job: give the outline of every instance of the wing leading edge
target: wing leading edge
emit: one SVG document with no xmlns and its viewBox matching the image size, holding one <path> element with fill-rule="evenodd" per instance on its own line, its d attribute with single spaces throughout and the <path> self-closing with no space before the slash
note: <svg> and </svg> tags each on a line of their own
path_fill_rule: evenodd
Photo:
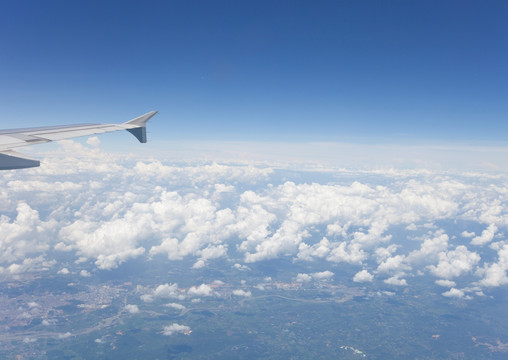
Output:
<svg viewBox="0 0 508 360">
<path fill-rule="evenodd" d="M 153 116 L 157 114 L 157 111 L 153 111 L 121 124 L 83 124 L 33 128 L 5 130 L 0 130 L 0 170 L 19 169 L 40 166 L 40 161 L 28 158 L 24 155 L 12 150 L 13 148 L 44 143 L 82 136 L 87 136 L 97 134 L 122 130 L 127 130 L 137 138 L 142 143 L 147 143 L 146 128 L 146 124 Z"/>
</svg>

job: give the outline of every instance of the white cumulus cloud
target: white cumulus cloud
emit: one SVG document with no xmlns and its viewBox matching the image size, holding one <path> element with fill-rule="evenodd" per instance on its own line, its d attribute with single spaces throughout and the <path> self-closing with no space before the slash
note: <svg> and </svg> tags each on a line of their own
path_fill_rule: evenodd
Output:
<svg viewBox="0 0 508 360">
<path fill-rule="evenodd" d="M 209 285 L 205 284 L 202 284 L 198 286 L 194 286 L 188 289 L 187 294 L 190 296 L 201 297 L 206 296 L 210 296 L 214 295 L 214 291 L 213 290 Z"/>
<path fill-rule="evenodd" d="M 298 273 L 296 279 L 294 279 L 298 282 L 310 282 L 312 280 L 312 276 L 308 274 L 302 273 Z"/>
<path fill-rule="evenodd" d="M 66 275 L 70 273 L 70 271 L 66 268 L 65 267 L 61 269 L 57 272 L 57 274 Z"/>
<path fill-rule="evenodd" d="M 186 307 L 184 305 L 177 303 L 169 303 L 164 306 L 168 307 L 178 310 L 184 310 Z"/>
<path fill-rule="evenodd" d="M 174 323 L 172 324 L 164 327 L 163 330 L 162 334 L 166 336 L 169 336 L 180 333 L 185 334 L 190 334 L 191 330 L 189 326 L 177 324 L 178 323 Z"/>
<path fill-rule="evenodd" d="M 252 295 L 250 291 L 245 291 L 241 289 L 235 289 L 237 290 L 233 290 L 232 293 L 233 295 L 241 297 L 251 297 Z"/>
<path fill-rule="evenodd" d="M 448 297 L 457 298 L 461 298 L 465 295 L 463 291 L 455 288 L 451 288 L 450 290 L 443 293 L 442 294 L 443 296 Z"/>
<path fill-rule="evenodd" d="M 352 280 L 355 282 L 372 282 L 373 280 L 373 275 L 368 272 L 368 271 L 364 269 L 356 273 Z"/>
<path fill-rule="evenodd" d="M 430 271 L 436 276 L 442 278 L 450 280 L 472 270 L 475 265 L 480 261 L 480 256 L 475 252 L 470 251 L 463 245 L 455 247 L 455 250 L 449 251 L 439 253 L 439 262 L 437 266 L 433 265 L 429 266 Z"/>
<path fill-rule="evenodd" d="M 327 280 L 331 279 L 334 275 L 334 273 L 328 270 L 325 271 L 312 273 L 312 277 L 317 280 Z"/>
<path fill-rule="evenodd" d="M 483 230 L 481 235 L 475 237 L 471 240 L 471 244 L 474 245 L 483 245 L 488 243 L 491 242 L 494 237 L 496 232 L 498 229 L 496 225 L 492 224 L 491 224 L 486 228 L 488 229 Z"/>
<path fill-rule="evenodd" d="M 91 277 L 90 271 L 89 273 L 87 270 L 81 270 L 80 272 L 80 276 L 85 277 Z"/>
<path fill-rule="evenodd" d="M 451 288 L 456 286 L 456 284 L 455 282 L 451 280 L 440 279 L 435 281 L 436 284 L 443 287 L 449 287 Z"/>
<path fill-rule="evenodd" d="M 408 285 L 406 280 L 404 279 L 402 279 L 397 275 L 384 280 L 384 283 L 391 285 L 398 286 L 406 286 Z"/>
</svg>

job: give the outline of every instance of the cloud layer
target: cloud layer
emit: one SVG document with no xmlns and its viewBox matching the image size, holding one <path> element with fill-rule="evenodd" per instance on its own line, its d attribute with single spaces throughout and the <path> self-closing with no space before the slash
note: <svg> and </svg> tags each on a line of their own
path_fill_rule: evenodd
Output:
<svg viewBox="0 0 508 360">
<path fill-rule="evenodd" d="M 170 261 L 194 258 L 194 268 L 204 268 L 217 259 L 231 259 L 238 270 L 249 271 L 249 264 L 273 259 L 286 258 L 305 263 L 324 262 L 331 265 L 346 264 L 356 268 L 353 282 L 368 284 L 379 281 L 391 286 L 406 286 L 411 284 L 410 278 L 424 274 L 435 277 L 438 285 L 451 288 L 443 296 L 461 297 L 477 287 L 490 288 L 508 283 L 508 247 L 503 234 L 508 224 L 508 179 L 505 175 L 445 174 L 426 171 L 414 172 L 374 171 L 353 176 L 350 171 L 335 171 L 324 181 L 301 181 L 299 173 L 292 178 L 273 168 L 244 165 L 195 164 L 167 165 L 158 160 L 140 161 L 130 157 L 122 158 L 101 152 L 96 141 L 91 148 L 66 140 L 54 157 L 48 157 L 41 168 L 20 172 L 4 172 L 1 176 L 1 204 L 0 274 L 6 275 L 48 269 L 56 265 L 52 254 L 70 254 L 80 263 L 92 263 L 100 270 L 113 269 L 130 260 L 142 257 L 148 260 L 161 256 Z M 167 283 L 144 299 L 212 296 L 214 291 L 207 285 L 191 288 L 184 295 Z M 330 280 L 335 272 L 325 271 L 293 275 L 298 282 Z M 466 277 L 470 287 L 455 288 Z"/>
</svg>

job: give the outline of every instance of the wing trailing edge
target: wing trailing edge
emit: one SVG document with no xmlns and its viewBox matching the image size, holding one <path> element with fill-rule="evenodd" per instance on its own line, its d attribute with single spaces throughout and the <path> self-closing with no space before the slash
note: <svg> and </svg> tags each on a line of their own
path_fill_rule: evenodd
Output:
<svg viewBox="0 0 508 360">
<path fill-rule="evenodd" d="M 25 156 L 12 150 L 13 148 L 31 145 L 72 138 L 122 130 L 127 130 L 137 138 L 142 143 L 147 143 L 146 124 L 151 118 L 157 114 L 157 111 L 152 111 L 148 113 L 121 124 L 92 124 L 70 125 L 35 128 L 6 130 L 0 130 L 0 170 L 20 169 L 40 166 L 40 162 Z"/>
</svg>

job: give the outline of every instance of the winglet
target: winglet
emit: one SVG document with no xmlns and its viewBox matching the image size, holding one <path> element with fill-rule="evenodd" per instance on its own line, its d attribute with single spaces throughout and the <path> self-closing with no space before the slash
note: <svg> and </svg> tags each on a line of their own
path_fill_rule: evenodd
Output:
<svg viewBox="0 0 508 360">
<path fill-rule="evenodd" d="M 152 111 L 148 113 L 136 118 L 124 123 L 124 125 L 133 125 L 137 127 L 128 129 L 127 130 L 137 138 L 141 143 L 147 143 L 146 128 L 146 124 L 153 116 L 157 114 L 157 111 Z"/>
</svg>

